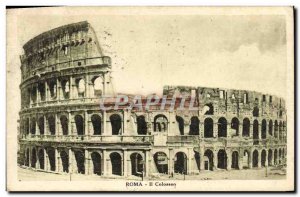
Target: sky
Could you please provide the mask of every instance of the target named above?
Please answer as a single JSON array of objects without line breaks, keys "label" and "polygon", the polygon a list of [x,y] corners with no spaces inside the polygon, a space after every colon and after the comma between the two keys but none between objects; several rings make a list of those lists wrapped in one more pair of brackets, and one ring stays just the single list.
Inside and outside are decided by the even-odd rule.
[{"label": "sky", "polygon": [[[135,94],[145,94],[156,93],[161,94],[164,85],[181,85],[252,90],[285,97],[286,93],[286,41],[285,20],[284,16],[256,15],[251,16],[241,15],[227,16],[221,15],[140,15],[81,15],[65,16],[50,14],[42,17],[24,16],[18,18],[17,43],[15,47],[17,54],[22,54],[22,47],[28,40],[41,33],[65,24],[87,20],[95,30],[104,54],[112,58],[112,75],[115,92]],[[12,60],[13,64],[20,66],[18,57]],[[17,68],[13,71],[21,72]],[[20,72],[18,77],[20,81]]]}]

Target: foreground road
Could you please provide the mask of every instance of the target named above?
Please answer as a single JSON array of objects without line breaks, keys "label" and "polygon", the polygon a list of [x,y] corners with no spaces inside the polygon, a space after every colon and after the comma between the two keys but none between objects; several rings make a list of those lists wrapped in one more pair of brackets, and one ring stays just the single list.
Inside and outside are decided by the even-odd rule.
[{"label": "foreground road", "polygon": [[[150,177],[146,180],[184,180],[182,179],[191,180],[222,180],[226,179],[231,180],[252,180],[275,179],[285,179],[286,175],[284,174],[284,170],[280,169],[270,168],[269,166],[267,174],[265,168],[259,169],[235,170],[228,171],[222,170],[210,172],[208,171],[203,172],[198,175],[186,175],[186,176],[179,174],[174,174],[173,178],[167,175],[163,175]],[[31,169],[26,169],[19,167],[18,170],[18,177],[20,181],[66,181],[101,180],[124,179],[120,176],[112,177],[108,178],[95,175],[87,175],[89,176],[78,174],[60,174],[50,173],[35,171]],[[141,177],[132,176],[125,179],[127,180],[141,180]]]}]

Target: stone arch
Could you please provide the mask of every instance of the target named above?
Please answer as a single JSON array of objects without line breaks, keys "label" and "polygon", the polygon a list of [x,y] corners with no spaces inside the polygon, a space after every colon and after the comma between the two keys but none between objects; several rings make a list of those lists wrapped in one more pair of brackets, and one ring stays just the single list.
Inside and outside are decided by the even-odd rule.
[{"label": "stone arch", "polygon": [[41,82],[38,84],[38,90],[40,94],[41,101],[45,101],[45,84]]},{"label": "stone arch", "polygon": [[218,158],[218,162],[217,167],[221,169],[227,169],[227,155],[225,150],[224,149],[220,149],[218,152],[217,156]]},{"label": "stone arch", "polygon": [[248,118],[244,118],[243,121],[243,129],[242,136],[245,137],[249,137],[250,135],[250,120]]},{"label": "stone arch", "polygon": [[63,135],[68,135],[68,119],[65,115],[61,115],[63,116],[60,116],[60,120],[61,124],[62,132]]},{"label": "stone arch", "polygon": [[57,89],[56,90],[57,86],[57,82],[56,79],[52,79],[48,81],[48,85],[51,99],[56,99],[57,95],[57,91],[56,93]]},{"label": "stone arch", "polygon": [[51,114],[48,118],[48,122],[49,130],[51,135],[55,135],[56,131],[56,130],[55,126],[56,128],[55,117],[52,115]]},{"label": "stone arch", "polygon": [[266,152],[267,151],[263,149],[261,153],[261,166],[264,167],[266,166],[267,157]]},{"label": "stone arch", "polygon": [[193,116],[192,118],[191,116],[191,121],[189,135],[199,135],[199,126],[200,122],[197,116]]},{"label": "stone arch", "polygon": [[110,116],[110,120],[112,129],[112,135],[117,135],[121,134],[122,120],[119,114],[113,114]]},{"label": "stone arch", "polygon": [[98,114],[94,114],[91,116],[92,126],[93,124],[93,129],[94,133],[92,134],[97,135],[101,135],[101,122],[102,122],[101,118]]},{"label": "stone arch", "polygon": [[139,116],[137,116],[137,131],[138,135],[146,135],[147,133],[147,122],[145,120],[145,116],[141,115]]},{"label": "stone arch", "polygon": [[77,151],[73,152],[75,153],[75,158],[77,166],[77,172],[80,174],[85,174],[85,156],[83,152],[81,151]]},{"label": "stone arch", "polygon": [[56,169],[56,164],[55,166],[56,159],[55,150],[52,148],[48,148],[48,151],[47,152],[49,160],[50,168],[51,171],[55,171]]},{"label": "stone arch", "polygon": [[253,122],[253,141],[254,139],[253,144],[258,144],[259,143],[258,139],[259,141],[259,129],[258,122],[259,121],[255,120]]},{"label": "stone arch", "polygon": [[282,140],[282,130],[283,126],[282,125],[282,121],[280,121],[279,124],[279,140]]},{"label": "stone arch", "polygon": [[65,152],[64,150],[60,152],[60,155],[63,169],[61,170],[64,172],[68,173],[69,171],[69,156],[66,152],[66,150]]},{"label": "stone arch", "polygon": [[28,135],[30,131],[29,125],[30,125],[29,121],[30,122],[29,118],[26,118],[25,121],[25,134],[27,134]]},{"label": "stone arch", "polygon": [[30,123],[31,129],[30,130],[32,131],[30,131],[32,135],[35,135],[36,133],[36,120],[34,116],[31,120],[31,125]]},{"label": "stone arch", "polygon": [[34,104],[37,100],[37,87],[35,86],[34,85],[31,89],[31,98]]},{"label": "stone arch", "polygon": [[142,176],[144,171],[144,169],[143,158],[141,154],[137,153],[133,153],[130,155],[131,165],[131,174],[137,176]]},{"label": "stone arch", "polygon": [[164,132],[168,130],[168,120],[166,116],[162,114],[159,114],[155,116],[154,119],[154,132]]},{"label": "stone arch", "polygon": [[74,120],[75,118],[75,123],[76,127],[77,135],[84,135],[84,119],[81,115],[77,114],[76,116],[75,114]]},{"label": "stone arch", "polygon": [[168,159],[167,155],[163,152],[156,152],[154,155],[154,161],[156,165],[157,171],[160,173],[167,174],[168,172]]},{"label": "stone arch", "polygon": [[38,120],[38,124],[40,135],[44,135],[45,131],[44,133],[44,117],[40,117]]},{"label": "stone arch", "polygon": [[31,167],[36,168],[37,157],[36,150],[35,148],[32,148],[31,153]]},{"label": "stone arch", "polygon": [[103,81],[102,77],[98,76],[99,77],[95,77],[92,81],[93,85],[93,89],[94,97],[98,97],[102,96],[103,92]]},{"label": "stone arch", "polygon": [[278,152],[276,148],[274,151],[274,165],[278,165],[277,161],[278,157]]},{"label": "stone arch", "polygon": [[266,139],[267,124],[265,119],[263,119],[261,125],[261,137],[262,139]]},{"label": "stone arch", "polygon": [[279,152],[279,157],[278,155],[279,160],[279,164],[281,164],[282,154],[282,150],[280,148],[278,152]]},{"label": "stone arch", "polygon": [[70,84],[68,79],[66,80],[67,79],[61,81],[61,82],[63,94],[64,99],[68,99],[70,96]]},{"label": "stone arch", "polygon": [[120,154],[116,152],[114,152],[110,154],[110,158],[112,167],[112,174],[122,176],[122,158]]},{"label": "stone arch", "polygon": [[177,173],[183,174],[187,174],[187,157],[185,153],[183,152],[178,152],[175,154],[174,163],[174,172]]},{"label": "stone arch", "polygon": [[220,119],[219,117],[218,124],[218,137],[227,137],[227,122],[226,118],[222,117]]},{"label": "stone arch", "polygon": [[184,135],[184,119],[182,117],[178,116],[176,116],[176,120],[178,124],[179,132],[180,130],[180,135]]},{"label": "stone arch", "polygon": [[213,123],[213,119],[211,118],[206,118],[204,121],[204,138],[212,138],[213,136],[213,128],[214,124]]},{"label": "stone arch", "polygon": [[269,120],[269,135],[272,136],[273,134],[273,121],[271,120]]},{"label": "stone arch", "polygon": [[232,154],[232,161],[231,168],[234,169],[239,169],[239,156],[238,151],[233,151]]},{"label": "stone arch", "polygon": [[85,96],[85,83],[84,79],[80,78],[76,80],[76,85],[77,89],[78,97],[81,98]]},{"label": "stone arch", "polygon": [[253,109],[253,117],[259,117],[259,109],[256,105]]},{"label": "stone arch", "polygon": [[231,128],[234,132],[233,136],[239,136],[239,119],[235,117],[233,119],[232,117],[231,124]]},{"label": "stone arch", "polygon": [[44,168],[45,163],[43,162],[45,162],[44,158],[45,158],[44,154],[44,150],[42,149],[41,148],[38,152],[38,158],[40,166],[39,165],[40,169],[44,169],[45,167]]},{"label": "stone arch", "polygon": [[208,149],[204,152],[204,168],[205,170],[209,170],[212,171],[213,169],[214,163],[213,165],[214,159],[214,155],[212,150]]},{"label": "stone arch", "polygon": [[249,168],[250,166],[250,152],[248,150],[244,150],[243,159],[243,168]]},{"label": "stone arch", "polygon": [[98,152],[94,152],[91,154],[91,158],[93,163],[93,174],[101,175],[102,168],[101,163],[101,156]]},{"label": "stone arch", "polygon": [[203,109],[204,115],[213,115],[214,113],[214,107],[212,103],[208,103],[207,105],[206,103]]},{"label": "stone arch", "polygon": [[277,138],[278,138],[278,122],[279,121],[275,120],[274,125],[274,137]]},{"label": "stone arch", "polygon": [[273,153],[271,148],[270,150],[269,148],[268,153],[268,166],[272,166]]},{"label": "stone arch", "polygon": [[200,162],[202,158],[201,157],[199,152],[195,151],[194,152],[194,157],[197,167],[197,168],[200,172]]},{"label": "stone arch", "polygon": [[253,151],[252,162],[252,166],[254,167],[258,167],[258,163],[259,159],[258,156],[259,158],[258,151],[256,150]]},{"label": "stone arch", "polygon": [[30,152],[29,148],[27,148],[25,154],[25,166],[28,166],[29,168],[30,158]]}]

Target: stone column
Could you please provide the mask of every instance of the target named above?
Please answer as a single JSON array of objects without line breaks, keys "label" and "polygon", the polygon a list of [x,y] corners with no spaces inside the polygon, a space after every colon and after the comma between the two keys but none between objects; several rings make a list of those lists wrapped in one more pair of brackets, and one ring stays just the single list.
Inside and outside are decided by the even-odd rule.
[{"label": "stone column", "polygon": [[73,88],[73,77],[71,76],[69,80],[69,99],[73,99],[73,91],[74,93]]},{"label": "stone column", "polygon": [[56,134],[57,136],[61,136],[62,135],[61,131],[62,129],[61,128],[60,121],[57,114],[55,114],[55,118],[56,128]]},{"label": "stone column", "polygon": [[169,175],[173,173],[174,173],[174,150],[173,149],[169,149],[168,165],[168,173]]},{"label": "stone column", "polygon": [[90,98],[89,87],[89,75],[87,74],[85,74],[85,98]]},{"label": "stone column", "polygon": [[123,163],[122,168],[123,168],[122,172],[123,176],[127,177],[128,175],[128,165],[127,158],[128,160],[127,151],[126,149],[124,150],[123,151],[123,156],[122,160],[123,158]]},{"label": "stone column", "polygon": [[262,151],[258,150],[258,168],[261,168],[261,152]]},{"label": "stone column", "polygon": [[231,159],[232,155],[230,154],[232,154],[230,149],[229,148],[226,152],[227,156],[227,170],[231,170],[232,161],[232,157]]},{"label": "stone column", "polygon": [[147,150],[146,149],[144,156],[145,154],[144,169],[144,176],[147,177],[148,177],[150,173],[149,172],[150,167],[149,160],[149,153],[151,153]]},{"label": "stone column", "polygon": [[244,137],[242,136],[243,130],[243,121],[240,121],[239,119],[239,138],[240,138]]},{"label": "stone column", "polygon": [[242,170],[243,168],[243,160],[244,152],[245,151],[241,150],[239,152],[238,160],[238,164],[239,170]]},{"label": "stone column", "polygon": [[41,99],[40,97],[40,93],[37,85],[36,90],[36,103],[39,103]]},{"label": "stone column", "polygon": [[73,155],[72,150],[70,147],[68,150],[69,164],[69,173],[73,173],[74,169],[73,168]]},{"label": "stone column", "polygon": [[192,165],[193,160],[194,162],[192,152],[191,148],[188,148],[187,163],[187,174],[191,174],[193,172]]},{"label": "stone column", "polygon": [[101,134],[104,135],[109,135],[107,129],[107,119],[106,115],[107,117],[106,111],[103,111],[103,119],[102,117],[103,121],[103,129]]},{"label": "stone column", "polygon": [[[31,164],[32,152],[32,147],[29,147],[29,166],[31,169],[32,162]],[[277,156],[277,158],[278,158],[278,157]]]},{"label": "stone column", "polygon": [[60,164],[61,162],[60,156],[59,152],[57,148],[55,148],[55,170],[56,172],[60,172],[61,170]]},{"label": "stone column", "polygon": [[71,112],[68,112],[68,135],[73,135],[72,130],[72,120],[73,122]]},{"label": "stone column", "polygon": [[88,110],[85,110],[84,115],[84,135],[90,135],[89,132],[88,122],[89,118],[87,111]]},{"label": "stone column", "polygon": [[102,165],[101,171],[102,169],[102,173],[101,174],[105,176],[108,176],[108,167],[107,163],[108,163],[107,153],[105,149],[104,149],[102,153],[102,159],[101,157],[102,161],[101,163],[102,163],[101,167]]},{"label": "stone column", "polygon": [[216,170],[218,167],[217,168],[218,164],[218,151],[216,148],[213,153],[213,170]]},{"label": "stone column", "polygon": [[48,154],[46,148],[42,149],[44,150],[44,167],[45,171],[50,171],[49,166],[49,159]]},{"label": "stone column", "polygon": [[252,162],[253,158],[252,155],[253,157],[253,151],[250,151],[249,156],[249,161],[248,159],[249,165],[249,169],[253,169],[252,168],[253,160]]},{"label": "stone column", "polygon": [[36,164],[35,168],[38,169],[40,169],[40,163],[38,155],[39,150],[37,146],[36,149]]},{"label": "stone column", "polygon": [[40,129],[38,124],[39,120],[37,116],[36,118],[36,127],[35,125],[36,129],[36,135],[40,135]]},{"label": "stone column", "polygon": [[62,89],[61,84],[58,78],[57,79],[56,85],[57,89],[57,100],[60,101],[61,99],[62,93]]},{"label": "stone column", "polygon": [[49,91],[48,93],[49,90],[48,85],[46,80],[45,82],[45,101],[49,101]]},{"label": "stone column", "polygon": [[204,171],[205,169],[205,165],[204,156],[205,158],[204,153],[204,148],[202,145],[200,148],[200,154],[199,152],[200,156],[200,171]]},{"label": "stone column", "polygon": [[90,171],[91,167],[90,162],[90,155],[88,150],[86,149],[84,150],[85,160],[84,164],[85,168],[85,175],[87,175],[91,174]]}]

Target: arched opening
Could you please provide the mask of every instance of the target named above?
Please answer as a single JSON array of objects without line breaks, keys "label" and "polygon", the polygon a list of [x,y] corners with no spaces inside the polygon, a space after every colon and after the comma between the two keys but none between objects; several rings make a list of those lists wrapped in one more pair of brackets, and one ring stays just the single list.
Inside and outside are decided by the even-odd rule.
[{"label": "arched opening", "polygon": [[275,120],[274,125],[274,137],[277,138],[278,138],[278,124],[277,120]]},{"label": "arched opening", "polygon": [[66,116],[62,115],[60,118],[61,126],[63,135],[68,135],[68,120]]},{"label": "arched opening", "polygon": [[239,122],[238,118],[234,117],[231,121],[231,127],[233,134],[232,132],[231,136],[238,136],[239,134]]},{"label": "arched opening", "polygon": [[144,172],[143,167],[144,167],[143,164],[143,160],[142,156],[138,153],[134,153],[130,155],[131,163],[131,174],[137,176],[142,176],[143,174],[143,170]]},{"label": "arched opening", "polygon": [[224,117],[220,117],[222,118],[219,118],[218,123],[218,137],[227,137],[227,121]]},{"label": "arched opening", "polygon": [[70,85],[69,80],[64,80],[61,82],[62,86],[63,95],[64,99],[68,99],[70,96]]},{"label": "arched opening", "polygon": [[189,134],[192,135],[199,135],[199,126],[200,122],[198,118],[199,117],[193,116],[191,119],[190,129]]},{"label": "arched opening", "polygon": [[112,129],[112,135],[117,135],[121,134],[121,129],[122,121],[120,115],[116,114],[114,114],[110,116],[110,120]]},{"label": "arched opening", "polygon": [[138,116],[137,119],[137,131],[138,135],[146,135],[147,133],[147,124],[145,120],[145,118],[142,114],[141,116]]},{"label": "arched opening", "polygon": [[242,136],[245,137],[249,137],[250,135],[250,120],[248,118],[244,118],[243,121],[243,129]]},{"label": "arched opening", "polygon": [[34,87],[32,87],[31,92],[31,100],[32,98],[33,103],[35,103],[37,99],[37,89],[34,85]]},{"label": "arched opening", "polygon": [[262,139],[266,139],[266,127],[267,129],[266,120],[264,119],[262,120],[261,131],[261,137]]},{"label": "arched opening", "polygon": [[261,166],[264,167],[266,166],[266,151],[264,150],[262,150],[261,155]]},{"label": "arched opening", "polygon": [[180,135],[184,135],[184,121],[182,117],[178,116],[176,116],[176,120],[178,124],[179,132],[180,130]]},{"label": "arched opening", "polygon": [[204,121],[204,137],[207,138],[212,138],[213,136],[213,119],[209,118],[206,118]]},{"label": "arched opening", "polygon": [[282,121],[280,121],[279,124],[279,140],[282,140]]},{"label": "arched opening", "polygon": [[43,83],[39,83],[38,86],[38,90],[40,94],[40,97],[41,101],[45,101],[45,84]]},{"label": "arched opening", "polygon": [[163,132],[167,131],[168,127],[168,120],[164,115],[160,114],[158,116],[157,114],[154,118],[154,132]]},{"label": "arched opening", "polygon": [[101,77],[96,77],[98,78],[95,78],[93,82],[94,92],[94,97],[100,97],[102,95],[103,91],[103,81]]},{"label": "arched opening", "polygon": [[213,169],[213,152],[211,150],[207,149],[204,153],[204,168],[205,170],[209,170],[212,171]]},{"label": "arched opening", "polygon": [[272,158],[273,160],[272,155],[272,151],[270,148],[268,151],[268,166],[272,166]]},{"label": "arched opening", "polygon": [[252,166],[254,167],[258,167],[258,152],[259,151],[255,150],[253,152],[252,162]]},{"label": "arched opening", "polygon": [[174,160],[174,172],[177,173],[183,174],[187,174],[187,158],[186,154],[182,152],[177,152],[179,153],[176,153]]},{"label": "arched opening", "polygon": [[95,152],[94,151],[91,155],[92,160],[93,164],[93,174],[101,175],[101,157],[99,153]]},{"label": "arched opening", "polygon": [[40,117],[38,120],[38,124],[40,135],[44,135],[44,117]]},{"label": "arched opening", "polygon": [[168,160],[167,155],[163,152],[158,152],[154,154],[154,161],[156,165],[156,167],[159,173],[167,174],[168,172]]},{"label": "arched opening", "polygon": [[68,154],[64,151],[61,151],[60,154],[62,165],[63,169],[63,173],[64,172],[68,173],[69,171],[69,158]]},{"label": "arched opening", "polygon": [[248,151],[246,150],[244,150],[243,159],[243,168],[245,169],[249,168],[250,160],[250,155]]},{"label": "arched opening", "polygon": [[56,170],[55,161],[56,161],[55,154],[55,150],[51,148],[49,148],[47,152],[48,152],[48,156],[49,160],[50,168],[51,171],[55,171]]},{"label": "arched opening", "polygon": [[274,165],[275,165],[279,164],[277,162],[277,158],[278,154],[277,156],[278,153],[276,148],[274,151]]},{"label": "arched opening", "polygon": [[76,82],[77,87],[78,97],[80,98],[84,97],[85,89],[85,81],[82,79],[77,79]]},{"label": "arched opening", "polygon": [[233,151],[232,154],[232,163],[231,168],[234,169],[239,169],[239,156],[237,151]]},{"label": "arched opening", "polygon": [[51,99],[56,99],[57,95],[57,91],[56,93],[57,89],[56,91],[57,87],[56,80],[51,80],[48,82],[49,92],[50,90],[50,95]]},{"label": "arched opening", "polygon": [[34,148],[33,147],[31,154],[31,167],[36,168],[37,157],[36,153],[36,149]]},{"label": "arched opening", "polygon": [[253,109],[253,117],[259,117],[259,109],[256,105]]},{"label": "arched opening", "polygon": [[50,116],[49,118],[48,116],[48,122],[49,130],[51,135],[55,135],[55,131],[56,133],[55,129],[56,123],[55,125],[55,120],[54,116]]},{"label": "arched opening", "polygon": [[77,133],[77,135],[84,135],[84,120],[82,116],[80,115],[76,115],[75,118],[75,122]]},{"label": "arched opening", "polygon": [[280,148],[279,151],[279,164],[281,164],[282,152]]},{"label": "arched opening", "polygon": [[29,164],[30,162],[29,163],[30,159],[30,152],[29,148],[26,149],[25,158],[25,166],[28,166],[29,168]]},{"label": "arched opening", "polygon": [[44,154],[44,150],[42,149],[40,149],[38,153],[38,158],[40,166],[40,169],[44,169],[44,157],[45,159]]},{"label": "arched opening", "polygon": [[214,108],[212,103],[209,103],[205,105],[203,109],[204,116],[205,115],[213,115],[214,113]]},{"label": "arched opening", "polygon": [[255,145],[259,144],[259,140],[258,142],[259,138],[259,135],[258,122],[257,120],[254,120],[253,125],[253,141],[254,139],[253,144]]},{"label": "arched opening", "polygon": [[36,134],[36,119],[34,118],[32,118],[31,123],[30,127],[31,125],[31,134],[34,135]]},{"label": "arched opening", "polygon": [[272,136],[273,134],[273,123],[271,119],[269,122],[269,135]]},{"label": "arched opening", "polygon": [[77,166],[77,172],[80,174],[85,174],[85,157],[84,153],[80,151],[76,151],[75,154],[75,158]]},{"label": "arched opening", "polygon": [[95,114],[94,113],[91,117],[91,119],[93,127],[94,135],[101,135],[101,117],[99,115]]},{"label": "arched opening", "polygon": [[30,122],[29,118],[26,118],[25,121],[25,131],[26,135],[28,135],[30,131],[29,124],[30,126],[29,122]]},{"label": "arched opening", "polygon": [[121,176],[122,174],[122,159],[119,153],[115,152],[113,153],[111,153],[110,156],[112,168],[112,174]]},{"label": "arched opening", "polygon": [[218,156],[217,154],[218,158],[218,163],[217,167],[221,169],[226,169],[227,167],[227,155],[225,151],[225,150],[222,149],[218,151]]}]

